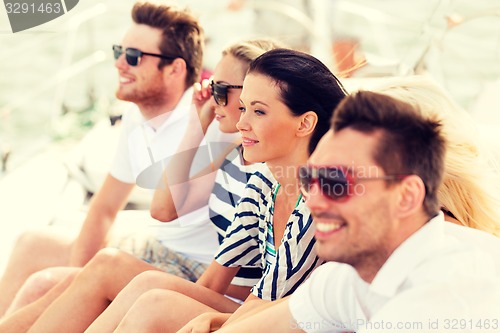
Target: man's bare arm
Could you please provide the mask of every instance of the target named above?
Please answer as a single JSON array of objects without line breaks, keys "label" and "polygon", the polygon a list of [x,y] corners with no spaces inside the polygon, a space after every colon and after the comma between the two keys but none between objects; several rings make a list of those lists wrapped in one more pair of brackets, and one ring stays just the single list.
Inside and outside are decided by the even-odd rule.
[{"label": "man's bare arm", "polygon": [[103,184],[91,201],[88,213],[81,230],[73,246],[70,261],[70,265],[75,266],[83,266],[104,246],[107,240],[108,233],[115,219],[118,212],[123,209],[132,190],[135,185],[122,182],[108,174]]}]

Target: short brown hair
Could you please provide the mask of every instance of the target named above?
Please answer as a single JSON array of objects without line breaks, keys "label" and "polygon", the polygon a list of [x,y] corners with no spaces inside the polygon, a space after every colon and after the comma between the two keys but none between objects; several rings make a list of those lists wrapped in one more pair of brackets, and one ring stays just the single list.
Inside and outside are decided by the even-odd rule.
[{"label": "short brown hair", "polygon": [[[204,32],[197,19],[186,10],[182,10],[172,6],[161,5],[145,2],[135,4],[132,10],[132,18],[135,23],[147,25],[162,30],[162,39],[159,46],[161,53],[165,55],[172,55],[184,59],[187,69],[186,82],[186,86],[189,87],[199,80],[202,66],[204,43]],[[172,60],[162,59],[159,65],[159,69],[172,62]]]},{"label": "short brown hair", "polygon": [[434,216],[441,209],[437,196],[437,191],[442,181],[444,170],[445,140],[441,132],[441,122],[430,117],[426,118],[416,109],[411,105],[382,94],[366,91],[360,91],[345,98],[339,105],[335,112],[332,121],[332,129],[337,132],[345,128],[350,128],[365,133],[381,132],[381,138],[373,155],[374,161],[383,169],[386,174],[414,174],[420,177],[425,185],[426,192],[423,205],[426,213],[430,216]]}]

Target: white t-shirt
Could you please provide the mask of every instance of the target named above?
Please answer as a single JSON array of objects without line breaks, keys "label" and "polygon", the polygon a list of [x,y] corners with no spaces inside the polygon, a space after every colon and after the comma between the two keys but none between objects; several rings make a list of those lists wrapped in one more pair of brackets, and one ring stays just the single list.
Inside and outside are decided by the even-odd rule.
[{"label": "white t-shirt", "polygon": [[[193,127],[190,118],[196,111],[191,104],[192,91],[191,87],[185,93],[174,110],[160,117],[166,118],[156,130],[145,120],[136,106],[132,107],[124,113],[122,120],[122,132],[110,173],[115,178],[125,183],[135,184],[136,182],[143,187],[154,189],[159,182],[161,170],[156,167],[161,165],[164,160],[176,153],[181,142],[188,130],[195,135],[202,135],[201,127]],[[207,205],[168,223],[156,221],[149,217],[149,211],[144,211],[145,224],[154,230],[156,237],[166,246],[191,258],[204,263],[211,262],[214,254],[218,248],[217,234],[211,225]],[[220,142],[226,143],[234,141],[237,134],[223,134],[218,128],[218,123],[214,122],[210,125],[200,146],[207,145],[207,143]],[[205,154],[200,153],[196,155],[191,174],[196,172],[208,163]],[[155,191],[151,190],[151,198]]]},{"label": "white t-shirt", "polygon": [[[446,233],[443,214],[440,213],[399,246],[380,269],[371,284],[361,279],[353,267],[346,264],[330,262],[319,267],[312,275],[292,296],[289,303],[290,310],[296,322],[294,325],[308,332],[319,332],[372,331],[377,328],[381,331],[405,331],[395,326],[382,328],[380,321],[386,318],[396,320],[398,316],[389,316],[392,312],[384,307],[400,309],[406,320],[415,315],[424,325],[438,317],[444,318],[442,314],[436,313],[439,307],[431,306],[432,299],[428,296],[445,285],[447,289],[442,297],[435,298],[444,304],[451,300],[461,305],[459,313],[455,313],[455,318],[475,320],[474,314],[483,311],[491,321],[492,309],[498,310],[496,317],[500,321],[500,301],[490,295],[498,295],[500,279],[496,274],[492,255],[471,244],[465,243]],[[468,300],[475,299],[474,293],[482,285],[487,286],[492,291],[483,303],[467,303]],[[413,313],[405,312],[408,307],[419,311]],[[378,327],[369,326],[375,322]],[[465,285],[471,288],[460,288]],[[396,321],[390,325],[397,325]]]}]

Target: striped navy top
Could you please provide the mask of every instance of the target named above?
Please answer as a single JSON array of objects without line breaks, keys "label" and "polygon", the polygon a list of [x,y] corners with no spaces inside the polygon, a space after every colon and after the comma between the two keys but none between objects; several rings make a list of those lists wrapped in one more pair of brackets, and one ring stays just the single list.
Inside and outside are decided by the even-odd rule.
[{"label": "striped navy top", "polygon": [[[266,164],[260,163],[249,165],[243,165],[241,145],[229,153],[226,157],[216,175],[215,184],[209,199],[209,210],[210,218],[218,233],[219,241],[221,244],[225,236],[226,229],[230,226],[236,211],[236,206],[245,190],[248,180],[253,172],[267,168]],[[260,268],[250,267],[241,267],[232,282],[233,285],[248,286],[254,286],[262,276],[262,272]]]},{"label": "striped navy top", "polygon": [[245,194],[238,204],[234,220],[227,230],[225,238],[215,258],[217,262],[224,266],[235,267],[245,265],[258,267],[262,270],[263,276],[251,290],[254,295],[265,300],[275,300],[291,294],[309,276],[312,270],[324,262],[318,258],[314,250],[314,230],[312,226],[312,218],[304,200],[300,200],[288,220],[280,246],[276,250],[276,258],[267,258],[269,253],[266,249],[267,240],[273,238],[267,222],[272,222],[274,206],[272,195],[278,183],[269,179],[275,179],[264,171],[254,173],[251,177],[245,190]]}]

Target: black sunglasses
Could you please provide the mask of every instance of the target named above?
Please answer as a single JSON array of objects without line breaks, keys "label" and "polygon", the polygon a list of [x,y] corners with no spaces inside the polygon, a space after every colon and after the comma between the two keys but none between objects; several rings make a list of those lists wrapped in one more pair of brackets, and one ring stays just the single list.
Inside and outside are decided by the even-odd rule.
[{"label": "black sunglasses", "polygon": [[346,201],[352,196],[356,194],[360,195],[364,193],[364,187],[360,188],[356,186],[362,181],[385,180],[401,180],[409,175],[402,174],[398,175],[388,175],[377,177],[356,177],[344,166],[318,166],[309,165],[299,167],[298,173],[298,177],[302,193],[307,198],[311,193],[313,188],[313,184],[317,183],[319,189],[323,195],[332,200],[337,201]]},{"label": "black sunglasses", "polygon": [[[143,55],[152,56],[164,59],[173,60],[180,57],[174,56],[168,56],[160,54],[148,53],[135,48],[125,48],[125,55],[128,65],[133,66],[138,66]],[[112,48],[114,55],[116,61],[123,53],[123,49],[121,45],[113,45]]]},{"label": "black sunglasses", "polygon": [[211,92],[213,96],[216,103],[221,106],[226,106],[228,101],[228,90],[231,89],[241,89],[244,87],[241,85],[229,85],[216,83],[213,81],[210,82],[211,88]]}]

